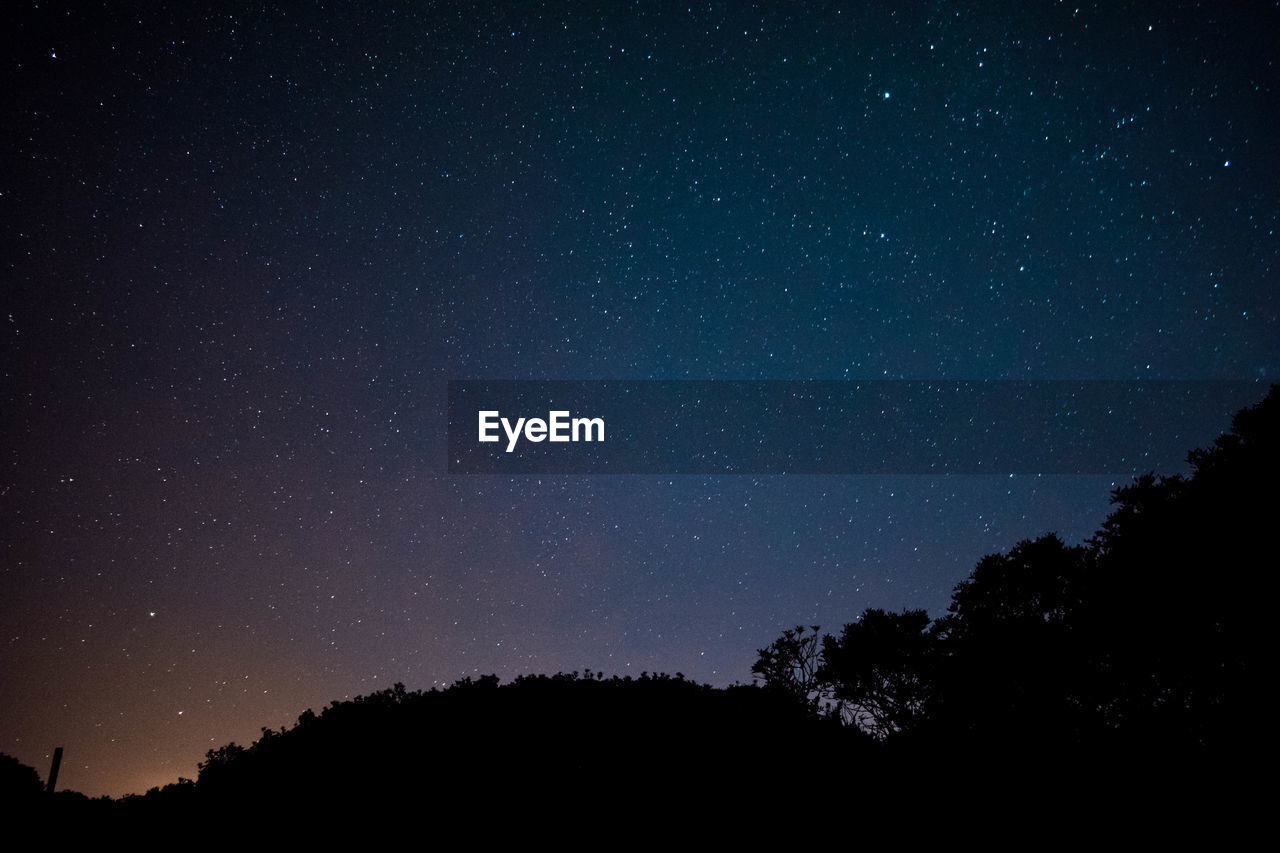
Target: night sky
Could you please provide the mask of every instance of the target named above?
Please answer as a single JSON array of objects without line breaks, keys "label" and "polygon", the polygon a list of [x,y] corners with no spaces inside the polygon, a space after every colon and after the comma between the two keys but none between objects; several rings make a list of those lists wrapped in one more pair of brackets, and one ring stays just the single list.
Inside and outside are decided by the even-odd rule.
[{"label": "night sky", "polygon": [[[132,11],[129,3],[8,3],[4,12],[0,451],[0,749],[46,773],[54,746],[67,748],[59,786],[114,796],[190,777],[207,750],[294,722],[301,711],[403,682],[413,690],[486,673],[675,671],[716,686],[748,681],[756,652],[797,622],[836,630],[868,607],[924,607],[937,616],[979,557],[1051,530],[1076,543],[1096,531],[1123,476],[450,476],[445,457],[446,382],[455,379],[1273,379],[1280,372],[1278,6],[1264,3],[915,3],[894,11],[876,4],[617,3],[215,4]],[[1228,428],[1229,412],[1196,412],[1185,451]],[[1150,462],[1165,474],[1187,469],[1178,456]]]}]

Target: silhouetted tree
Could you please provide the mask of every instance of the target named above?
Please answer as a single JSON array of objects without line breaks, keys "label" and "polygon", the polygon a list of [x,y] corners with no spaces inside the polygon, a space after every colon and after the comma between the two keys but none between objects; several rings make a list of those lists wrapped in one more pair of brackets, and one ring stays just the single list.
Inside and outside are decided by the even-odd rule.
[{"label": "silhouetted tree", "polygon": [[933,671],[936,665],[936,641],[927,612],[921,609],[896,613],[868,608],[857,622],[845,625],[839,639],[826,634],[823,639],[822,661],[817,674],[818,680],[830,688],[843,718],[876,737],[884,738],[894,733],[912,728],[920,720],[933,684]]},{"label": "silhouetted tree", "polygon": [[1190,452],[1191,477],[1147,475],[1113,493],[1114,510],[1090,543],[1099,566],[1083,599],[1080,624],[1092,630],[1094,664],[1110,689],[1107,717],[1112,726],[1143,734],[1165,744],[1197,745],[1221,750],[1229,744],[1248,749],[1242,741],[1267,724],[1261,687],[1268,675],[1269,624],[1276,550],[1272,531],[1280,511],[1280,386],[1273,386],[1265,399],[1234,416],[1231,430],[1208,448]]},{"label": "silhouetted tree", "polygon": [[983,556],[968,579],[957,586],[949,610],[936,626],[941,655],[935,673],[937,679],[929,712],[951,737],[962,736],[1022,744],[1050,739],[1057,743],[1075,741],[1096,724],[1091,717],[1088,657],[1076,627],[1080,605],[1081,584],[1091,569],[1088,548],[1066,545],[1055,534],[1020,542],[1006,554]]},{"label": "silhouetted tree", "polygon": [[816,712],[819,707],[826,685],[819,676],[821,660],[819,632],[819,626],[810,626],[807,634],[804,626],[798,625],[793,629],[788,629],[767,648],[758,650],[758,658],[751,670],[753,675],[761,680],[766,688],[778,691]]}]

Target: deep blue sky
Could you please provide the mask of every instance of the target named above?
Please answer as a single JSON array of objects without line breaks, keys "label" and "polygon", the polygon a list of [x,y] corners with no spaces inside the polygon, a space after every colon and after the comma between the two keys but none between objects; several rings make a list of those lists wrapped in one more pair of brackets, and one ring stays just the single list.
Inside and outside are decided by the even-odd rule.
[{"label": "deep blue sky", "polygon": [[[93,794],[135,791],[193,774],[205,750],[292,722],[303,709],[401,682],[414,689],[480,673],[677,671],[715,685],[748,680],[756,651],[796,622],[836,629],[869,606],[942,609],[980,556],[1049,530],[1079,542],[1102,522],[1116,477],[448,477],[443,456],[447,379],[1274,379],[1280,369],[1276,4],[1064,3],[905,4],[900,10],[856,4],[300,4],[136,11],[121,3],[7,4],[0,210],[4,254],[0,549],[0,749],[46,772],[53,746],[67,747],[61,784]],[[1201,413],[1195,445],[1229,426],[1225,413]]]}]

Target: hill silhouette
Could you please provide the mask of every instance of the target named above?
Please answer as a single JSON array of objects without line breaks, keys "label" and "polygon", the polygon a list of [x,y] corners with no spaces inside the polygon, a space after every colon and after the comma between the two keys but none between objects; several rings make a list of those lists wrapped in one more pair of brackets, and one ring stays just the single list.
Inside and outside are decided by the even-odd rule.
[{"label": "hill silhouette", "polygon": [[814,779],[814,755],[828,757],[831,776],[877,747],[858,732],[809,714],[807,708],[776,692],[746,685],[718,689],[675,676],[644,674],[640,678],[564,673],[521,677],[502,685],[495,676],[462,680],[445,689],[409,691],[402,685],[302,714],[294,726],[280,730],[263,729],[261,737],[248,747],[231,743],[208,753],[197,777],[119,800],[63,802],[61,810],[119,827],[186,826],[270,810],[273,825],[283,815],[323,813],[342,823],[354,817],[421,815],[457,823],[545,819],[548,814],[571,812],[574,825],[597,826],[647,806],[733,811],[779,780]]},{"label": "hill silhouette", "polygon": [[402,685],[302,714],[290,729],[269,730],[250,746],[230,744],[209,752],[196,778],[121,800],[90,800],[72,793],[43,798],[36,773],[8,758],[2,765],[7,799],[105,823],[190,826],[268,810],[274,815],[419,815],[455,823],[544,819],[549,813],[594,828],[641,808],[738,815],[782,825],[816,811],[853,808],[863,815],[903,813],[946,798],[977,804],[1079,803],[1084,792],[1108,802],[1252,802],[1251,776],[1268,770],[1261,689],[1269,657],[1266,635],[1280,472],[1280,385],[1261,402],[1237,414],[1230,433],[1190,455],[1190,476],[1144,476],[1113,493],[1114,510],[1092,540],[1072,547],[1051,534],[981,559],[940,619],[914,609],[895,614],[871,608],[835,636],[799,626],[762,651],[753,672],[762,684],[714,688],[676,676],[607,677],[594,673],[523,676],[504,686],[495,676],[461,680],[445,690],[409,691]]}]

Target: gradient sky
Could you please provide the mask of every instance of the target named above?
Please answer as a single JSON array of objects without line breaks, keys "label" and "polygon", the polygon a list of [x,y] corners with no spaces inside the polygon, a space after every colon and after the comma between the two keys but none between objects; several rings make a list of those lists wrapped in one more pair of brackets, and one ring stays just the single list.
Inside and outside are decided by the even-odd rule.
[{"label": "gradient sky", "polygon": [[[218,12],[112,3],[12,2],[0,14],[6,41],[0,196],[3,247],[0,520],[0,749],[46,773],[54,746],[67,748],[59,786],[114,796],[193,775],[206,750],[293,722],[304,709],[402,683],[420,689],[483,673],[674,671],[716,685],[748,680],[755,652],[796,622],[836,629],[868,607],[926,607],[936,616],[980,556],[1050,530],[1078,542],[1096,530],[1122,477],[448,476],[445,465],[445,383],[451,379],[1274,379],[1279,370],[1277,4],[1152,3],[812,4],[775,3],[217,4]],[[1180,426],[1205,445],[1230,424],[1223,412]],[[1186,470],[1175,457],[1152,462],[1162,472]]]}]

